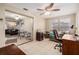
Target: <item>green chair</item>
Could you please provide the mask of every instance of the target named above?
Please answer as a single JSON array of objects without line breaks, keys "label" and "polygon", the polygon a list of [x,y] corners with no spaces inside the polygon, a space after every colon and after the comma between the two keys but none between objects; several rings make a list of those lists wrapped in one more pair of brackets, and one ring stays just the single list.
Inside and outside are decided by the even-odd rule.
[{"label": "green chair", "polygon": [[50,34],[50,41],[54,41],[55,37],[54,39],[54,35],[53,31],[51,32],[50,32],[49,36]]},{"label": "green chair", "polygon": [[57,30],[53,30],[53,31],[55,38],[55,42],[57,42],[57,43],[54,47],[55,50],[57,46],[58,47],[60,48],[60,53],[62,50],[62,36],[64,35],[60,36],[59,37]]}]

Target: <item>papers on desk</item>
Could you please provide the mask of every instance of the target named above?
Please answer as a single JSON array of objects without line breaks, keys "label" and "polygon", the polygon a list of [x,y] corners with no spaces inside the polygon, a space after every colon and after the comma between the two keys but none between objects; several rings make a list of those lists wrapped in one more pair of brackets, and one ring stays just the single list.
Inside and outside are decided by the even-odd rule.
[{"label": "papers on desk", "polygon": [[79,37],[76,37],[77,41],[79,41]]},{"label": "papers on desk", "polygon": [[76,41],[76,39],[73,35],[67,34],[65,34],[62,38],[62,39],[71,40]]}]

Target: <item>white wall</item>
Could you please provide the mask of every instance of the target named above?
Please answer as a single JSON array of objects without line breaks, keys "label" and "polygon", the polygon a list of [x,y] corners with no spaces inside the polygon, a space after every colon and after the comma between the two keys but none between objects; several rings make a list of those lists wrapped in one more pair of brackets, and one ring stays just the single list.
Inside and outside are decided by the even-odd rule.
[{"label": "white wall", "polygon": [[76,32],[79,36],[79,5],[78,3],[76,14],[76,24],[77,30]]},{"label": "white wall", "polygon": [[1,3],[0,6],[0,19],[3,19],[3,20],[0,20],[0,47],[4,46],[5,44],[5,36],[4,23],[5,21],[4,20],[4,16],[3,18],[4,14],[4,8],[2,7],[4,7]]},{"label": "white wall", "polygon": [[34,40],[36,40],[36,32],[37,30],[43,32],[45,32],[45,20],[44,19],[39,17],[40,16],[35,16],[34,21],[34,33],[35,37],[34,35]]},{"label": "white wall", "polygon": [[76,33],[79,34],[79,12],[77,12],[76,15],[76,25],[77,29]]}]

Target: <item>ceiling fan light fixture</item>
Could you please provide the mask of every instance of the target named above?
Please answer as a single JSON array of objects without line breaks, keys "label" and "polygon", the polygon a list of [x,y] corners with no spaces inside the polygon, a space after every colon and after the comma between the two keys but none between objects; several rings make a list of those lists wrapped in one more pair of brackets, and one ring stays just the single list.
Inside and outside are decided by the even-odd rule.
[{"label": "ceiling fan light fixture", "polygon": [[50,15],[50,12],[45,12],[44,16],[45,15]]},{"label": "ceiling fan light fixture", "polygon": [[18,17],[14,18],[17,20],[20,18]]}]

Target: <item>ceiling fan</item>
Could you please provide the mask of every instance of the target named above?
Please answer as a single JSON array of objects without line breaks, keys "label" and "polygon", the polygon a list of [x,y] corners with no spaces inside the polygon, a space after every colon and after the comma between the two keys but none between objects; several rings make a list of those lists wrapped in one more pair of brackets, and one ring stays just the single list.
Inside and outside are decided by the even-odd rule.
[{"label": "ceiling fan", "polygon": [[54,4],[55,3],[51,3],[43,9],[39,8],[36,10],[41,11],[45,11],[39,15],[42,15],[46,13],[49,14],[48,12],[55,11],[59,11],[61,9],[55,9],[53,8]]}]

